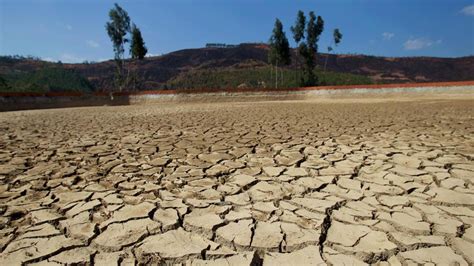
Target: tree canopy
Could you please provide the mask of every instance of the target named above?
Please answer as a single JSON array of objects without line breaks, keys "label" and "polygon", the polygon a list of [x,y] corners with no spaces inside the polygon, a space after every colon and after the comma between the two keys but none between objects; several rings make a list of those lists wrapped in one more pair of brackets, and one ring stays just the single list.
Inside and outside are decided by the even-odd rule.
[{"label": "tree canopy", "polygon": [[130,49],[131,58],[134,59],[143,59],[148,51],[146,47],[139,28],[134,24],[133,23],[132,30],[132,37]]},{"label": "tree canopy", "polygon": [[319,38],[322,33],[324,29],[324,21],[321,16],[316,17],[313,11],[312,10],[309,14],[309,19],[310,17],[307,27],[307,44],[314,54],[316,54],[318,50],[318,46],[317,44],[319,40]]},{"label": "tree canopy", "polygon": [[304,32],[306,25],[306,18],[303,11],[299,10],[297,14],[297,18],[294,26],[291,27],[291,30],[293,34],[293,37],[295,41],[297,44],[303,39],[304,39]]},{"label": "tree canopy", "polygon": [[291,60],[290,53],[290,48],[288,40],[283,30],[283,26],[280,20],[276,19],[274,27],[270,41],[270,45],[269,60],[271,64],[279,65],[286,65],[290,64]]},{"label": "tree canopy", "polygon": [[343,35],[342,34],[338,28],[334,29],[333,35],[335,46],[337,46],[340,42],[342,38]]},{"label": "tree canopy", "polygon": [[124,52],[124,44],[129,40],[125,37],[130,31],[130,18],[128,15],[128,13],[117,4],[115,3],[113,8],[109,11],[109,22],[106,23],[106,29],[109,36],[112,42],[115,54],[115,59],[122,59]]}]

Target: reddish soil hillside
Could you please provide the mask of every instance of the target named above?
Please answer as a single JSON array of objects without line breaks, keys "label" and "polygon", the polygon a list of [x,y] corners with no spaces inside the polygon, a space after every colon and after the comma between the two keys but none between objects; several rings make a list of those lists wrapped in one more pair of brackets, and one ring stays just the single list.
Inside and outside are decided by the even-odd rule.
[{"label": "reddish soil hillside", "polygon": [[[359,55],[329,55],[327,69],[331,71],[358,74],[371,77],[377,83],[439,82],[460,81],[474,80],[474,56],[455,58],[413,57],[396,58]],[[131,63],[131,68],[137,70],[146,82],[145,89],[156,89],[161,87],[164,83],[182,72],[198,69],[217,69],[227,67],[243,68],[263,66],[267,65],[267,45],[244,44],[233,48],[205,48],[181,50],[157,57],[149,57],[144,60]],[[106,91],[113,88],[113,78],[115,67],[113,60],[104,62],[84,64],[63,64],[64,67],[74,69],[89,80],[98,91]],[[10,72],[30,72],[42,67],[55,64],[41,61],[23,60],[14,60],[10,62],[0,62],[0,75]],[[327,54],[319,54],[318,65],[323,67]]]}]

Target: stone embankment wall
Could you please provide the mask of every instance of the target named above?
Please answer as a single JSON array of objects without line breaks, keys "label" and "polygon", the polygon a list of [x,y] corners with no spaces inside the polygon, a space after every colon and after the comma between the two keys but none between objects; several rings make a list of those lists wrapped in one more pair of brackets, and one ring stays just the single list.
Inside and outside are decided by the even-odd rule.
[{"label": "stone embankment wall", "polygon": [[161,101],[207,101],[262,100],[288,100],[305,99],[313,97],[364,97],[368,95],[378,96],[395,94],[399,96],[405,94],[409,97],[418,93],[461,93],[474,96],[474,81],[465,81],[463,82],[428,83],[404,84],[362,85],[338,86],[327,86],[285,89],[224,89],[220,90],[206,89],[189,91],[171,90],[164,90],[133,92],[84,94],[80,93],[0,93],[0,111],[9,111],[35,109],[57,108],[91,106],[102,106],[121,105],[140,104]]}]

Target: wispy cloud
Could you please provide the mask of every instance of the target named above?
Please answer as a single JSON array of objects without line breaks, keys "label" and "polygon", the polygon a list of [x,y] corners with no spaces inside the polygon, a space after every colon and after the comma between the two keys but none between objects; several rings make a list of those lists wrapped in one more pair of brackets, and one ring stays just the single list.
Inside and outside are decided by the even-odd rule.
[{"label": "wispy cloud", "polygon": [[474,5],[469,5],[471,6],[467,6],[463,8],[460,12],[465,15],[472,16],[474,16]]},{"label": "wispy cloud", "polygon": [[79,57],[73,54],[67,53],[62,53],[60,57],[60,61],[64,62],[65,63],[79,63],[84,61],[85,59],[81,57]]},{"label": "wispy cloud", "polygon": [[89,47],[93,48],[97,48],[100,47],[99,43],[96,42],[92,40],[87,40],[86,43]]},{"label": "wispy cloud", "polygon": [[441,44],[443,40],[439,40],[433,41],[429,39],[425,38],[410,38],[405,42],[403,46],[404,46],[405,50],[418,50],[430,47],[436,44]]},{"label": "wispy cloud", "polygon": [[390,40],[396,35],[393,33],[389,32],[385,32],[383,33],[382,34],[383,40]]},{"label": "wispy cloud", "polygon": [[50,62],[54,62],[58,61],[50,57],[44,57],[46,58],[42,58],[42,60]]},{"label": "wispy cloud", "polygon": [[160,56],[160,54],[148,53],[147,52],[146,57],[153,57]]},{"label": "wispy cloud", "polygon": [[64,25],[64,26],[66,30],[71,31],[73,29],[71,25],[67,24]]}]

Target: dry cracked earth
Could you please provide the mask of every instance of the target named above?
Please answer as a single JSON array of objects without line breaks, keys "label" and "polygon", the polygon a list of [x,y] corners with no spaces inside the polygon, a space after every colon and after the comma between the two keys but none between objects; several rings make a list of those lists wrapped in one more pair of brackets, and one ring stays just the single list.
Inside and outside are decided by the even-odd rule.
[{"label": "dry cracked earth", "polygon": [[275,102],[159,104],[135,106],[80,108],[0,113],[0,265],[38,264],[43,265],[117,265],[152,264],[215,265],[362,265],[366,264],[387,265],[472,265],[474,261],[474,116],[473,100],[416,100],[393,102],[361,102],[357,103],[302,101]]}]

